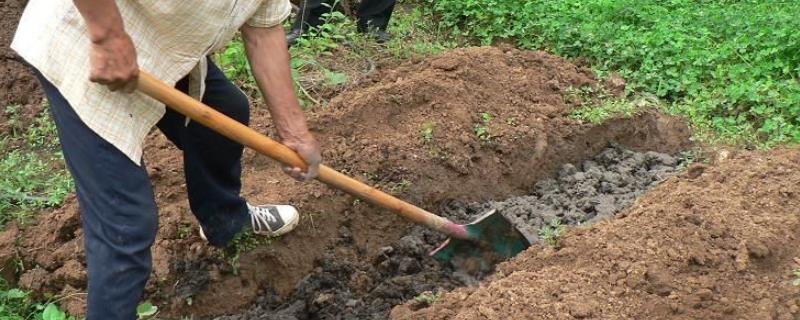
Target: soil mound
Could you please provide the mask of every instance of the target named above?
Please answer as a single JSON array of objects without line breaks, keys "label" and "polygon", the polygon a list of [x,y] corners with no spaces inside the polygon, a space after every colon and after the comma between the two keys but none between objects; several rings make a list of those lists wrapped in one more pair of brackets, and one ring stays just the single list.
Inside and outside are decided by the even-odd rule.
[{"label": "soil mound", "polygon": [[792,272],[800,267],[799,215],[796,209],[800,203],[796,187],[800,182],[800,149],[766,152],[747,152],[731,155],[723,153],[716,165],[694,164],[683,174],[669,179],[643,196],[614,220],[600,223],[588,228],[577,228],[564,237],[559,248],[534,247],[498,267],[498,272],[487,282],[478,287],[462,288],[444,295],[430,307],[415,311],[416,305],[410,304],[394,308],[393,319],[571,319],[575,318],[632,319],[796,319],[800,310],[800,289],[792,283],[796,278]]},{"label": "soil mound", "polygon": [[[381,70],[333,100],[328,106],[309,111],[310,124],[322,145],[326,164],[432,211],[456,198],[467,203],[527,194],[532,184],[555,173],[563,163],[580,163],[602,151],[612,140],[632,149],[673,153],[687,145],[689,131],[681,120],[648,113],[629,119],[616,119],[601,125],[585,124],[566,117],[579,102],[567,89],[585,86],[600,88],[590,71],[547,53],[493,48],[469,48],[447,52],[431,58]],[[197,225],[187,207],[180,152],[155,131],[144,154],[160,210],[160,230],[153,249],[154,271],[147,289],[148,298],[159,305],[162,318],[198,317],[241,312],[261,295],[284,304],[302,279],[332,258],[341,265],[356,265],[362,271],[382,249],[405,236],[412,226],[398,217],[317,183],[299,184],[284,176],[273,161],[249,151],[245,153],[243,195],[254,203],[293,203],[303,214],[297,230],[232,259],[209,247],[197,235]],[[64,207],[45,214],[35,223],[11,236],[10,231],[0,234],[0,239],[18,239],[1,244],[18,253],[23,266],[19,283],[45,292],[66,293],[85,290],[82,239],[76,202],[72,200]],[[264,133],[272,130],[268,114],[263,106],[254,106],[251,125]],[[81,312],[81,295],[73,295],[62,301],[74,312]]]},{"label": "soil mound", "polygon": [[[19,105],[23,107],[19,121],[23,123],[28,123],[43,109],[40,104],[43,94],[34,75],[23,63],[22,59],[9,47],[17,27],[18,22],[27,0],[0,0],[0,109],[10,105]],[[8,129],[6,124],[7,120],[5,112],[0,112],[0,134],[6,133]]]}]

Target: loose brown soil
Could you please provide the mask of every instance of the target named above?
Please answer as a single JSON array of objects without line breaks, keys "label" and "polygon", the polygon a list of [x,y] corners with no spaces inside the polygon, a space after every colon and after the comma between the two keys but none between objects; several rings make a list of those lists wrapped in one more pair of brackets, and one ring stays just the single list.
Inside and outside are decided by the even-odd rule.
[{"label": "loose brown soil", "polygon": [[[310,124],[323,146],[327,164],[431,210],[453,199],[467,202],[497,199],[526,194],[533,183],[552,174],[564,163],[579,163],[593,156],[614,140],[632,149],[674,152],[686,146],[688,131],[680,120],[649,113],[630,119],[613,120],[599,126],[580,123],[566,117],[578,102],[566,94],[569,88],[598,85],[591,71],[545,53],[491,48],[473,48],[452,51],[426,60],[413,61],[396,68],[383,68],[332,101],[327,108],[309,111]],[[154,252],[154,271],[146,295],[160,306],[164,318],[188,315],[203,316],[234,313],[249,306],[261,292],[274,292],[276,297],[289,297],[298,282],[315,268],[315,262],[334,249],[335,257],[358,263],[404,235],[411,225],[398,217],[316,183],[300,184],[285,177],[270,159],[246,152],[243,194],[252,202],[293,203],[304,213],[297,231],[244,254],[239,261],[238,276],[218,251],[209,247],[199,238],[185,196],[180,153],[155,131],[146,150],[146,159],[160,208],[161,224]],[[16,245],[1,244],[18,253],[25,267],[18,281],[22,286],[60,294],[86,290],[77,203],[72,199],[64,207],[42,215],[38,222],[7,238],[16,240]],[[253,109],[253,126],[264,133],[272,130],[268,115],[262,105]],[[82,313],[81,295],[74,295],[63,302],[73,312]],[[352,240],[339,249],[342,227],[346,227]],[[479,140],[474,126],[485,125],[488,135]],[[433,128],[430,140],[423,139],[422,128]],[[484,124],[480,113],[491,113],[492,120]],[[17,232],[12,226],[7,233]]]},{"label": "loose brown soil", "polygon": [[23,64],[23,60],[14,53],[9,47],[22,11],[28,0],[0,0],[0,135],[7,133],[10,128],[7,122],[8,115],[4,111],[6,106],[15,105],[21,106],[17,126],[24,128],[43,110],[41,103],[43,94],[33,73]]},{"label": "loose brown soil", "polygon": [[797,319],[800,311],[800,288],[791,283],[796,279],[792,272],[800,267],[800,224],[798,188],[800,181],[800,149],[764,152],[721,153],[715,165],[694,164],[685,174],[669,179],[641,198],[619,218],[590,227],[575,229],[564,238],[559,249],[533,247],[501,266],[491,280],[477,287],[459,289],[445,295],[431,307],[413,311],[417,306],[411,304],[395,308],[393,319],[568,319],[579,318],[612,319]]}]

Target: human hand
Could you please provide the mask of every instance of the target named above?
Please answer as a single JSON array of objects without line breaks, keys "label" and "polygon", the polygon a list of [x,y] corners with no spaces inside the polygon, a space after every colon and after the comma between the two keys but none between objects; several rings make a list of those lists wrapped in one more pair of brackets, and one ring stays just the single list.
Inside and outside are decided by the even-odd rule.
[{"label": "human hand", "polygon": [[299,181],[307,181],[316,178],[318,174],[321,161],[321,154],[319,145],[312,135],[309,133],[298,138],[293,138],[283,139],[282,143],[296,152],[304,160],[308,167],[305,173],[300,167],[294,167],[284,166],[283,171],[288,175]]},{"label": "human hand", "polygon": [[127,93],[131,93],[136,89],[139,70],[136,58],[136,52],[130,36],[123,31],[123,32],[105,37],[96,41],[92,41],[90,53],[90,81],[105,85],[112,91],[120,90]]}]

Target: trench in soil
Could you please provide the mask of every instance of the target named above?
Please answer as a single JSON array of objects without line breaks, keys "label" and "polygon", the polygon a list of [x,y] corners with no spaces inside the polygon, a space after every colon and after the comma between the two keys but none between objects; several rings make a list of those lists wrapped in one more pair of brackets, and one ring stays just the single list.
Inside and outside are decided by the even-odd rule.
[{"label": "trench in soil", "polygon": [[[445,236],[420,226],[411,227],[407,234],[370,254],[358,249],[353,237],[360,237],[347,223],[339,228],[335,242],[316,263],[315,269],[297,284],[292,294],[287,298],[277,295],[274,291],[262,290],[255,303],[244,312],[212,318],[217,320],[262,319],[386,319],[394,306],[411,301],[410,306],[412,310],[425,307],[444,292],[462,286],[474,285],[493,271],[442,263],[428,256],[428,252],[445,240]],[[604,219],[610,219],[645,192],[684,167],[686,161],[676,154],[670,154],[653,151],[635,151],[613,142],[598,154],[584,161],[562,164],[554,177],[543,179],[532,184],[528,194],[494,201],[468,203],[455,199],[441,201],[438,213],[464,224],[489,209],[496,209],[525,233],[535,235],[557,221],[566,226],[585,226]],[[528,250],[537,250],[536,245]]]},{"label": "trench in soil", "polygon": [[[599,125],[584,124],[568,116],[582,101],[570,95],[570,88],[592,87],[595,93],[605,86],[594,78],[593,71],[547,53],[497,48],[466,48],[379,71],[332,100],[327,107],[309,111],[309,125],[323,146],[323,157],[328,165],[428,210],[465,222],[491,204],[499,207],[531,232],[559,214],[565,223],[583,223],[609,216],[674,167],[675,157],[645,153],[650,150],[673,155],[688,145],[689,130],[682,120],[650,112],[627,119],[614,119]],[[247,150],[244,157],[243,194],[252,203],[292,203],[303,213],[298,228],[289,234],[241,255],[235,274],[227,260],[200,239],[186,200],[181,153],[156,131],[149,137],[145,156],[160,212],[160,227],[153,250],[153,271],[144,297],[159,305],[161,319],[180,319],[185,316],[204,319],[231,314],[227,319],[270,319],[269,313],[288,319],[385,318],[391,307],[428,292],[434,293],[473,283],[477,277],[448,269],[426,256],[427,251],[444,237],[412,225],[396,216],[317,183],[299,184],[284,176],[273,161]],[[23,262],[25,268],[17,280],[20,287],[68,296],[61,305],[77,315],[84,310],[84,296],[73,293],[86,291],[85,256],[77,202],[72,198],[63,207],[44,214],[32,225],[22,229],[11,226],[0,234],[0,263]],[[251,115],[252,126],[263,133],[274,130],[265,107],[255,106]],[[545,182],[547,178],[576,182],[573,187]],[[477,125],[491,134],[481,139],[475,135]],[[420,135],[420,128],[432,128],[429,139]],[[583,164],[599,154],[599,160]],[[603,151],[616,142],[615,150]]]}]

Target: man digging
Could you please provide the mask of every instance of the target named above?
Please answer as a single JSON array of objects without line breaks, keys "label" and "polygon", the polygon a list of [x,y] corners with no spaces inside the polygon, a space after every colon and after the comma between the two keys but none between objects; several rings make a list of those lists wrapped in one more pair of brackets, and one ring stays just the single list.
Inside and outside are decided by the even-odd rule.
[{"label": "man digging", "polygon": [[151,246],[155,238],[158,224],[156,203],[142,158],[143,142],[154,125],[183,152],[187,190],[191,209],[201,225],[201,232],[211,245],[225,246],[240,232],[252,232],[266,236],[276,236],[291,231],[299,220],[298,212],[289,205],[251,205],[240,196],[242,146],[180,115],[141,93],[135,91],[139,67],[243,124],[249,123],[249,103],[247,98],[206,56],[223,47],[237,30],[241,30],[254,76],[265,98],[281,141],[300,155],[308,165],[307,172],[297,168],[283,168],[286,173],[300,181],[316,177],[321,159],[318,144],[309,131],[293,90],[286,40],[281,24],[291,11],[289,0],[139,1],[87,0],[61,1],[31,0],[25,9],[11,47],[36,69],[56,123],[66,163],[76,183],[88,265],[88,295],[87,320],[136,319],[136,308],[151,270]]}]

